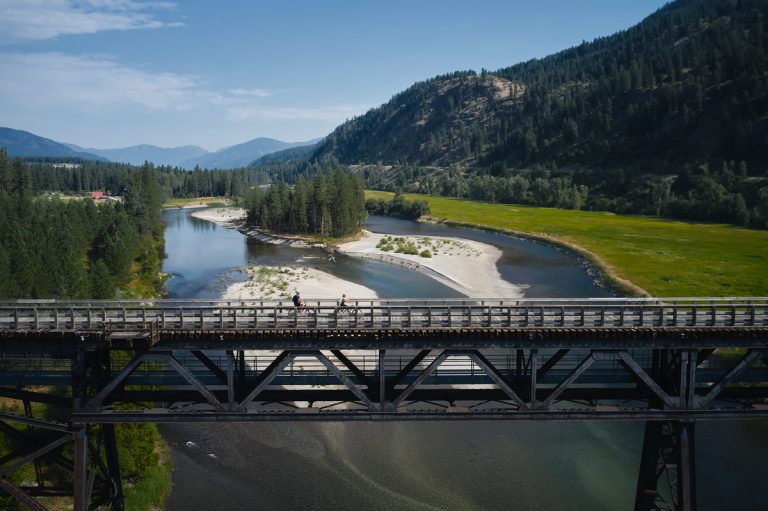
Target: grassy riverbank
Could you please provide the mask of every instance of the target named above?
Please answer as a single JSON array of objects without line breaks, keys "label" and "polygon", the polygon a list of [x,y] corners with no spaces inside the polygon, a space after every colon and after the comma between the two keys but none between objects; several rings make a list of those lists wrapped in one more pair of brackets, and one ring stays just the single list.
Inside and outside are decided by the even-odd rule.
[{"label": "grassy riverbank", "polygon": [[[629,282],[655,296],[768,296],[768,231],[751,230],[728,225],[691,223],[641,216],[623,216],[609,213],[565,210],[477,202],[462,199],[406,194],[407,199],[428,201],[432,219],[477,226],[545,239],[579,248],[594,256],[611,277]],[[366,198],[387,199],[394,195],[386,192],[366,191]]]},{"label": "grassy riverbank", "polygon": [[163,204],[163,208],[167,209],[176,208],[190,208],[216,206],[228,206],[232,204],[232,200],[224,197],[198,197],[194,198],[168,198]]}]

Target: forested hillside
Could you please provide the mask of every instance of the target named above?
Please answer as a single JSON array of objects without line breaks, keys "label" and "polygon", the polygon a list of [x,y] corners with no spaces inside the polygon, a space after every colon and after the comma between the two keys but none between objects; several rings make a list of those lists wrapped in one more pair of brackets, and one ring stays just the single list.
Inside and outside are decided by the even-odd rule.
[{"label": "forested hillside", "polygon": [[766,112],[768,99],[768,35],[765,28],[768,4],[761,0],[677,0],[628,30],[543,58],[488,73],[460,72],[417,83],[384,105],[339,127],[321,148],[344,162],[435,164],[462,162],[490,167],[546,164],[559,167],[570,164],[652,167],[683,162],[700,164],[715,159],[765,163],[768,159]]},{"label": "forested hillside", "polygon": [[484,199],[644,213],[720,221],[763,227],[768,223],[768,73],[768,3],[763,0],[680,0],[670,3],[633,28],[550,56],[491,72],[458,72],[418,83],[380,107],[340,126],[320,145],[315,158],[331,155],[346,164],[391,164],[390,171],[410,173],[410,180],[381,171],[372,181],[384,184],[404,181],[409,190]]}]

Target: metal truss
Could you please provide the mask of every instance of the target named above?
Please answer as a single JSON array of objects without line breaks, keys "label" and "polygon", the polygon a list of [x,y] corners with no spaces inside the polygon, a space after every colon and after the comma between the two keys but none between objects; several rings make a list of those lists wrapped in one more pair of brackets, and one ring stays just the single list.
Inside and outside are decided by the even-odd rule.
[{"label": "metal truss", "polygon": [[[736,360],[719,359],[713,367],[706,366],[713,349],[654,350],[640,360],[632,350],[608,349],[574,350],[516,350],[515,359],[502,365],[478,349],[425,349],[408,355],[396,354],[401,363],[394,369],[387,364],[388,350],[378,350],[364,361],[365,367],[343,350],[284,350],[260,355],[271,360],[264,368],[246,368],[245,352],[229,350],[216,362],[203,352],[140,352],[114,373],[102,367],[77,397],[74,418],[85,423],[191,421],[217,420],[232,421],[288,420],[369,420],[512,419],[578,419],[690,420],[747,417],[768,417],[759,400],[768,397],[766,386],[738,386],[746,374],[763,382],[768,381],[765,363],[766,349],[746,349]],[[136,384],[135,375],[142,364],[149,382],[156,383],[143,386]],[[144,403],[145,409],[130,410],[115,406],[124,403]],[[174,390],[156,387],[158,381],[175,381]]]},{"label": "metal truss", "polygon": [[[36,497],[71,496],[74,511],[82,511],[108,505],[115,511],[124,511],[122,486],[113,424],[94,426],[74,425],[6,412],[0,412],[0,433],[14,449],[0,458],[0,489],[30,510],[43,511],[47,509]],[[72,473],[72,487],[62,487],[46,479],[43,464],[55,465],[65,473]],[[17,470],[31,463],[35,466],[35,484],[15,484],[9,477]],[[65,445],[73,443],[71,458],[66,452]],[[101,452],[106,454],[106,463],[102,462]],[[29,410],[29,401],[25,401],[25,409]]]},{"label": "metal truss", "polygon": [[[29,375],[12,376],[10,369],[0,374],[17,384],[0,388],[0,395],[25,402],[26,415],[0,414],[0,432],[11,440],[15,449],[0,459],[0,488],[32,509],[42,509],[34,499],[36,495],[73,494],[78,511],[105,503],[122,510],[122,493],[113,424],[137,422],[366,421],[535,420],[607,420],[646,421],[646,426],[635,503],[636,510],[695,509],[694,425],[697,420],[768,419],[768,350],[763,333],[735,331],[725,337],[736,355],[722,356],[713,334],[699,338],[687,330],[671,341],[640,328],[615,340],[600,333],[590,339],[587,331],[560,330],[519,332],[525,341],[501,342],[509,333],[473,330],[471,335],[415,331],[398,340],[393,333],[383,343],[379,332],[339,334],[332,337],[313,331],[271,333],[268,337],[217,336],[205,331],[170,335],[166,338],[152,334],[153,343],[129,332],[94,343],[82,337],[65,383],[72,389],[72,400],[18,388],[21,379],[47,376],[43,365]],[[69,423],[52,423],[31,417],[30,401],[46,402],[65,407],[72,414]],[[43,476],[42,463],[54,463],[73,473],[73,489],[52,488]],[[36,485],[24,487],[15,485],[5,476],[30,463],[36,466]],[[74,441],[74,458],[63,455],[62,446]],[[104,448],[106,462],[98,453]]]}]

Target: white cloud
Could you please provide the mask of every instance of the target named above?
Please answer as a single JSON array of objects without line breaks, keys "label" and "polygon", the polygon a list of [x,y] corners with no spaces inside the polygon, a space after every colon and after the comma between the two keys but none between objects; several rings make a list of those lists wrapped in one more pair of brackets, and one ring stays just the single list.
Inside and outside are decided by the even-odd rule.
[{"label": "white cloud", "polygon": [[152,72],[123,65],[106,56],[92,55],[73,55],[61,53],[10,53],[0,53],[0,112],[35,113],[62,111],[103,116],[114,113],[166,112],[198,110],[210,113],[218,112],[220,118],[238,122],[255,120],[316,121],[339,122],[365,112],[372,105],[360,104],[336,104],[306,107],[273,105],[265,103],[272,92],[258,88],[231,88],[225,91],[209,90],[198,77],[166,72]]},{"label": "white cloud", "polygon": [[58,53],[0,53],[0,69],[4,70],[0,78],[0,102],[12,102],[15,106],[44,107],[48,105],[66,105],[70,108],[87,110],[129,105],[137,105],[153,110],[182,109],[190,108],[201,101],[210,102],[215,95],[201,89],[195,77],[171,73],[152,73],[124,66],[103,57],[70,55]]},{"label": "white cloud", "polygon": [[121,30],[152,29],[182,25],[178,22],[168,23],[158,19],[154,11],[172,9],[176,5],[168,2],[151,2],[132,0],[0,0],[0,43],[11,43],[28,40],[42,40],[54,38],[61,35],[93,33],[108,30]]},{"label": "white cloud", "polygon": [[230,89],[230,93],[236,96],[267,97],[273,95],[273,92],[264,89],[254,88],[250,89],[239,88],[235,89]]}]

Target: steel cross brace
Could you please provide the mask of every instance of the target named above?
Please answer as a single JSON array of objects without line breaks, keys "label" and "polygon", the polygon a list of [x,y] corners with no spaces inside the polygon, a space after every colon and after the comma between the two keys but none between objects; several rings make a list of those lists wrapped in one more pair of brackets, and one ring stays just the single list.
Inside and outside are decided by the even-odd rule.
[{"label": "steel cross brace", "polygon": [[[259,394],[270,384],[272,380],[292,362],[297,358],[302,357],[310,357],[315,358],[320,362],[364,404],[369,410],[373,410],[377,408],[360,386],[353,381],[347,376],[324,354],[319,350],[311,350],[307,351],[285,351],[281,353],[259,377],[258,382],[239,404],[240,410],[244,409],[247,405],[254,401]],[[343,361],[340,358],[340,362],[345,365]]]},{"label": "steel cross brace", "polygon": [[677,408],[676,400],[662,389],[660,385],[624,350],[615,354],[624,367],[633,374],[646,386],[650,389],[653,394],[657,397],[669,408]]},{"label": "steel cross brace", "polygon": [[725,389],[726,385],[747,368],[757,358],[768,354],[768,350],[754,349],[756,350],[748,350],[731,369],[724,374],[710,389],[704,396],[695,396],[695,406],[699,408],[705,408]]},{"label": "steel cross brace", "polygon": [[[12,497],[30,509],[38,510],[46,508],[28,493],[8,480],[8,475],[28,463],[37,461],[47,455],[66,469],[74,471],[73,508],[77,511],[87,511],[91,502],[98,469],[115,488],[110,497],[102,502],[112,502],[115,510],[122,511],[122,495],[118,469],[108,470],[100,459],[98,446],[94,447],[88,440],[87,426],[76,428],[70,427],[65,431],[57,424],[38,419],[13,417],[11,420],[58,431],[59,436],[52,439],[43,440],[22,432],[3,424],[3,430],[14,437],[18,441],[31,443],[2,458],[10,462],[0,467],[0,486]],[[54,452],[70,441],[74,441],[74,463],[61,455]],[[89,470],[88,455],[89,450],[96,467]],[[39,479],[38,486],[30,491],[45,491]],[[114,452],[115,458],[109,461],[110,465],[118,463]],[[113,479],[116,472],[118,480]]]},{"label": "steel cross brace", "polygon": [[223,408],[222,404],[208,388],[199,380],[170,353],[144,353],[135,357],[128,365],[85,404],[84,409],[94,411],[101,409],[106,398],[120,386],[139,366],[142,362],[159,362],[164,363],[175,370],[178,374],[200,393],[206,400],[217,409]]}]

